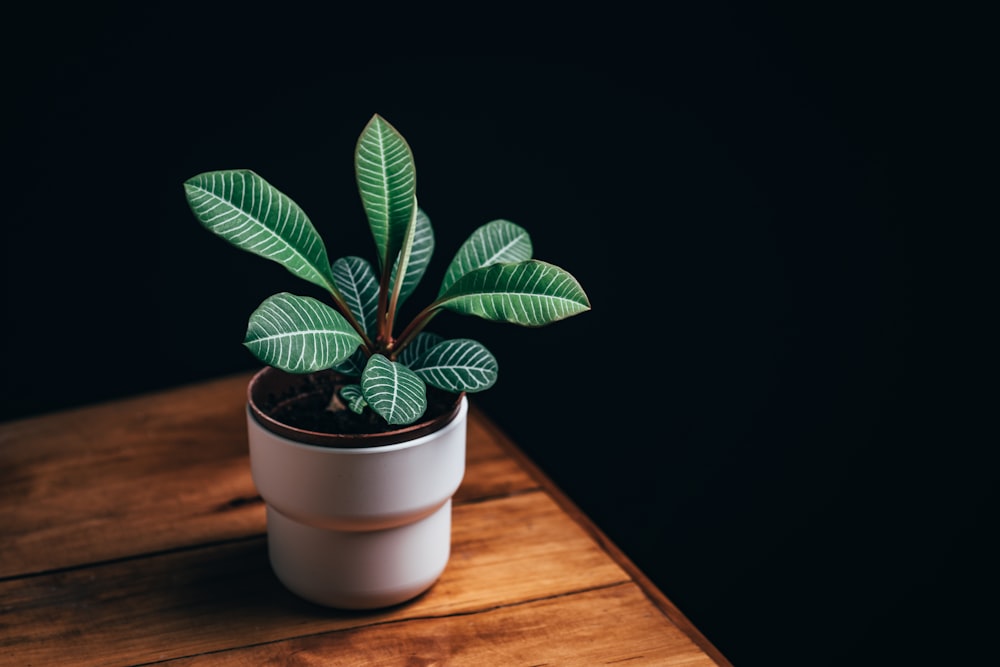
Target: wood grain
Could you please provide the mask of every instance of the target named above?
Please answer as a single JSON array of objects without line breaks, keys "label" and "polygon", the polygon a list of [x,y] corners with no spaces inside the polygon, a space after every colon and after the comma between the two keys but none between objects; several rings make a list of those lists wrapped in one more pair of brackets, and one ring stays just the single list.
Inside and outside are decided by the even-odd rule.
[{"label": "wood grain", "polygon": [[[247,454],[245,414],[242,407],[248,375],[240,375],[208,384],[45,417],[7,423],[0,430],[0,532],[3,548],[0,552],[0,578],[33,573],[263,534],[265,530],[264,506],[252,482]],[[537,484],[499,446],[496,435],[475,421],[469,428],[467,471],[454,502],[459,503],[536,488]]]},{"label": "wood grain", "polygon": [[629,577],[595,545],[578,525],[566,521],[558,507],[539,491],[454,508],[453,554],[442,580],[416,602],[387,611],[363,614],[331,612],[301,601],[285,591],[270,572],[263,538],[6,581],[0,584],[0,637],[17,639],[18,650],[30,663],[44,665],[69,664],[88,665],[133,664],[224,649],[391,620],[456,615],[627,582]]},{"label": "wood grain", "polygon": [[455,497],[452,556],[444,575],[429,592],[407,604],[373,612],[340,612],[305,603],[281,587],[267,561],[264,508],[250,478],[244,410],[247,373],[205,383],[0,425],[0,665],[370,665],[529,665],[534,664],[729,665],[723,656],[475,405],[471,404],[466,478]]},{"label": "wood grain", "polygon": [[[414,619],[406,622],[378,622],[345,630],[258,645],[219,654],[209,654],[162,663],[167,667],[192,667],[209,664],[219,667],[274,666],[302,667],[324,665],[351,667],[411,667],[415,665],[625,665],[632,667],[675,665],[707,667],[715,664],[693,642],[659,614],[635,584],[621,584],[564,598],[557,597],[479,611],[468,615]],[[558,618],[560,623],[543,623],[538,620]],[[630,619],[624,624],[615,619]]]}]

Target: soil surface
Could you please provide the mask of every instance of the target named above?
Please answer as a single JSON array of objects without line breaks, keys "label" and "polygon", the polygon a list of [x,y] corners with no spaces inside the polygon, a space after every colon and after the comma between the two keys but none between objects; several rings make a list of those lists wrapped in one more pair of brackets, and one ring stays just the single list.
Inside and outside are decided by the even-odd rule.
[{"label": "soil surface", "polygon": [[[350,410],[339,397],[338,391],[347,384],[357,384],[357,378],[348,378],[332,372],[323,372],[297,376],[294,383],[279,394],[269,393],[261,402],[260,409],[271,418],[295,428],[321,433],[340,434],[376,434],[397,430],[400,426],[391,426],[369,408],[359,415]],[[416,423],[421,423],[451,412],[455,407],[458,395],[427,386],[428,405],[426,412]]]}]

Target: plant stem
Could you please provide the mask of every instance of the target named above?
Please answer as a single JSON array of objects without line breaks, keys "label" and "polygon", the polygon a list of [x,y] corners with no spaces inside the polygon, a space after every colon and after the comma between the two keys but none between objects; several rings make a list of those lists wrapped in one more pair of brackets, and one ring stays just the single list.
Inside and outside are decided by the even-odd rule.
[{"label": "plant stem", "polygon": [[393,346],[392,333],[394,325],[399,296],[402,291],[411,253],[416,227],[416,216],[418,209],[417,201],[414,195],[413,208],[406,229],[401,247],[395,264],[395,280],[392,286],[392,290],[389,300],[386,314],[387,328],[387,336],[386,345],[391,350]]},{"label": "plant stem", "polygon": [[377,316],[377,326],[376,345],[388,346],[391,342],[391,331],[389,328],[391,321],[388,317],[387,309],[388,307],[388,286],[391,279],[392,267],[387,258],[383,263],[383,267],[378,295]]},{"label": "plant stem", "polygon": [[407,326],[401,333],[397,339],[394,348],[394,354],[406,347],[419,332],[423,330],[426,326],[441,310],[437,305],[431,304],[417,315]]}]

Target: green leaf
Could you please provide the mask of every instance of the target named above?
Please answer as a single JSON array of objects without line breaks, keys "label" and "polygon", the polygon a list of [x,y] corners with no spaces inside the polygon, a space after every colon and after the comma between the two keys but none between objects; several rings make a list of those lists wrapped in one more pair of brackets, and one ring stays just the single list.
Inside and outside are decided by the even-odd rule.
[{"label": "green leaf", "polygon": [[438,306],[457,313],[475,315],[488,320],[506,322],[527,326],[540,326],[590,310],[590,303],[581,286],[573,276],[559,267],[537,260],[528,260],[515,264],[496,264],[475,270],[462,277],[439,299]]},{"label": "green leaf", "polygon": [[428,384],[443,390],[456,393],[463,392],[478,392],[492,387],[497,378],[498,365],[494,356],[479,342],[469,339],[451,339],[437,344],[425,354],[411,368]]},{"label": "green leaf", "polygon": [[295,275],[327,290],[332,280],[326,248],[318,233],[304,212],[295,202],[272,186],[254,172],[247,170],[208,171],[189,179],[184,183],[186,197],[192,212],[202,225],[237,247],[279,263]]},{"label": "green leaf", "polygon": [[377,333],[378,279],[369,262],[361,257],[349,256],[337,260],[331,267],[334,283],[357,320],[372,337]]},{"label": "green leaf", "polygon": [[356,414],[362,414],[365,408],[368,405],[363,396],[361,386],[356,384],[343,386],[340,391],[340,395],[344,400],[350,410]]},{"label": "green leaf", "polygon": [[421,332],[399,354],[398,361],[403,364],[412,369],[414,365],[419,359],[424,354],[433,347],[444,340],[443,336],[429,332]]},{"label": "green leaf", "polygon": [[364,397],[370,407],[390,424],[408,424],[417,420],[426,411],[426,387],[424,381],[415,373],[400,363],[391,361],[381,354],[374,354],[370,358],[362,376],[361,384]]},{"label": "green leaf", "polygon": [[359,334],[351,327],[343,316],[325,304],[311,297],[303,297],[287,293],[278,293],[266,299],[251,315],[244,343],[261,362],[291,373],[308,373],[328,368],[342,361],[354,353],[361,341]]},{"label": "green leaf", "polygon": [[404,138],[395,128],[379,115],[375,114],[365,127],[358,141],[355,154],[355,171],[360,194],[377,249],[380,270],[396,258],[401,248],[406,231],[414,214],[416,186],[416,175],[412,153]]},{"label": "green leaf", "polygon": [[[424,275],[432,257],[435,245],[435,238],[429,217],[419,207],[416,216],[414,237],[404,279],[398,299],[397,308],[411,295]],[[399,262],[399,257],[394,266],[390,286],[394,285]]]},{"label": "green leaf", "polygon": [[531,240],[526,230],[511,222],[502,219],[487,223],[475,230],[459,249],[448,268],[437,296],[444,294],[448,288],[464,275],[476,269],[498,263],[513,263],[531,259],[533,250]]},{"label": "green leaf", "polygon": [[333,365],[331,368],[340,373],[349,377],[360,377],[367,362],[368,355],[359,347],[355,352],[346,359]]}]

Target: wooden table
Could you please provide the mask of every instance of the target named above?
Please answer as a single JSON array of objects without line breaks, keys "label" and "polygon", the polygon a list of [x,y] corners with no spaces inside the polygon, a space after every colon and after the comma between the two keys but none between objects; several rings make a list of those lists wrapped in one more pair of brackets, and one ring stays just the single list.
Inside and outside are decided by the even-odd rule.
[{"label": "wooden table", "polygon": [[289,594],[272,575],[267,559],[264,506],[253,485],[248,464],[244,410],[247,373],[149,395],[0,424],[0,665],[49,667],[67,665],[464,665],[726,665],[730,664],[656,587],[562,494],[473,403],[469,417],[467,475],[455,498],[452,557],[444,574],[430,591],[410,603],[375,612],[339,612],[312,605]]}]

